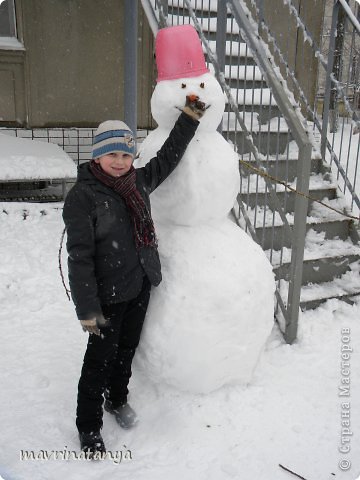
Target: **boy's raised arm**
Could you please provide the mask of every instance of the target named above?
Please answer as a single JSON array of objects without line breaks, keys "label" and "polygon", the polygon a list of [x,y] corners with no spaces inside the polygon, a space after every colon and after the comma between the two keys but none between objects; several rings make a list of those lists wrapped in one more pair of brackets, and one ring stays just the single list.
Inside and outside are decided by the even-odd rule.
[{"label": "boy's raised arm", "polygon": [[151,192],[157,188],[177,166],[181,159],[187,147],[194,135],[199,124],[199,120],[205,111],[205,105],[196,98],[187,97],[186,105],[176,122],[167,139],[155,157],[150,160],[146,166],[139,170],[143,170],[146,182]]}]

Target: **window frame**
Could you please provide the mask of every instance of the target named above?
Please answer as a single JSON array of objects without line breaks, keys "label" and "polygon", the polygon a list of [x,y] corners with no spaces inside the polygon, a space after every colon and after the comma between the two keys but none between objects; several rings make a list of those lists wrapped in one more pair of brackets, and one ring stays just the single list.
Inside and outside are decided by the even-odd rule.
[{"label": "window frame", "polygon": [[10,29],[9,35],[1,35],[1,32],[0,35],[0,39],[3,38],[17,38],[17,32],[16,15],[16,11],[15,0],[7,0],[8,2],[8,17],[9,31]]}]

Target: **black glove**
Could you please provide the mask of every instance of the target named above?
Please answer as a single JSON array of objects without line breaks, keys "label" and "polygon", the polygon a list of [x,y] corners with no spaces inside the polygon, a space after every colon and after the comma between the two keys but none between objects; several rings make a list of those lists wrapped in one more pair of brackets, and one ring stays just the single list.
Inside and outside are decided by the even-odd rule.
[{"label": "black glove", "polygon": [[186,96],[186,101],[185,105],[182,111],[196,120],[198,120],[204,115],[206,108],[205,103],[200,101],[198,96],[194,95],[188,95],[190,96]]}]

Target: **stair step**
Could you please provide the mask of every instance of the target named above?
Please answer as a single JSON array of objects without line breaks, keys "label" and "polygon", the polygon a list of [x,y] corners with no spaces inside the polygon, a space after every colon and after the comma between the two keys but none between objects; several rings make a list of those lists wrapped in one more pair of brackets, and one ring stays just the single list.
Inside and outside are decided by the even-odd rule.
[{"label": "stair step", "polygon": [[[277,178],[290,184],[295,180],[297,176],[298,158],[291,158],[285,159],[273,157],[263,158],[262,157],[261,162],[269,174]],[[245,165],[240,164],[242,180],[242,184],[247,184],[249,176],[253,175],[256,177],[252,170]],[[318,158],[314,157],[311,160],[311,172],[316,175],[322,171],[322,160]],[[240,158],[252,166],[257,168],[257,164],[253,159],[249,160],[244,156]]]},{"label": "stair step", "polygon": [[[205,36],[209,36],[210,40],[216,40],[217,22],[217,17],[205,15],[206,16],[200,17],[199,15],[198,20],[200,24],[205,35]],[[185,14],[181,14],[181,11],[179,15],[173,13],[169,13],[168,18],[168,24],[172,26],[180,25],[185,24],[190,24],[194,26],[194,22],[190,16]],[[238,24],[230,18],[227,18],[227,22],[226,31],[228,35],[231,35],[231,38],[238,41],[240,37],[239,36],[240,30]]]},{"label": "stair step", "polygon": [[[266,86],[265,81],[258,66],[254,65],[225,65],[224,70],[224,75],[228,85],[232,88],[237,88],[241,90],[243,89],[250,88],[250,89],[259,88]],[[215,74],[215,70],[212,64],[209,62],[209,69],[212,74]]]},{"label": "stair step", "polygon": [[349,265],[349,269],[342,275],[338,278],[336,278],[331,281],[318,284],[310,284],[303,287],[301,293],[301,299],[300,304],[302,309],[311,309],[315,308],[324,302],[330,299],[338,299],[350,301],[352,296],[360,295],[360,262],[355,262]]},{"label": "stair step", "polygon": [[[244,104],[249,105],[256,105],[265,107],[276,106],[276,101],[272,94],[270,89],[266,87],[266,88],[247,89],[238,91],[234,88],[231,89],[231,94],[235,101],[240,106]],[[238,109],[241,111],[241,108]]]},{"label": "stair step", "polygon": [[[260,115],[254,112],[245,112],[239,109],[239,118],[245,125],[247,131],[257,133],[257,132],[268,133],[276,133],[280,132],[285,133],[289,132],[289,128],[285,119],[281,117],[277,118],[272,118],[265,122],[260,117]],[[223,130],[227,132],[237,131],[242,131],[240,123],[234,112],[229,112],[225,111],[223,115]]]},{"label": "stair step", "polygon": [[[242,176],[241,187],[241,195],[256,194],[260,195],[265,194],[269,195],[269,191],[266,183],[263,177],[253,173],[247,176]],[[309,191],[336,191],[337,185],[335,181],[325,179],[322,173],[311,173],[309,180]],[[272,183],[278,194],[286,190],[285,186],[279,183],[275,184],[273,181]],[[297,181],[295,177],[292,182],[288,182],[287,185],[295,190]],[[288,194],[296,194],[288,190],[287,190]],[[343,203],[341,203],[340,208],[343,208]],[[334,208],[338,206],[329,205]],[[332,196],[331,201],[336,197]]]},{"label": "stair step", "polygon": [[[194,11],[202,11],[210,13],[217,13],[218,9],[218,0],[203,0],[199,2],[198,0],[190,0],[190,5]],[[178,9],[185,9],[187,12],[187,6],[183,0],[168,0],[167,4],[169,8]],[[200,2],[200,7],[199,5]]]},{"label": "stair step", "polygon": [[[291,133],[286,131],[275,132],[273,131],[252,131],[251,134],[252,135],[254,144],[258,151],[263,155],[269,155],[273,156],[277,154],[285,154],[288,145],[293,139]],[[237,146],[237,152],[241,155],[249,153],[250,148],[246,141],[247,133],[240,131],[235,132],[231,131],[225,133],[225,138]]]},{"label": "stair step", "polygon": [[[249,61],[253,56],[252,52],[245,42],[239,41],[233,41],[227,40],[225,44],[225,53],[226,57],[232,58],[243,57]],[[216,51],[216,41],[209,40],[209,45],[213,53],[217,52]],[[205,47],[202,49],[206,52]]]},{"label": "stair step", "polygon": [[[271,206],[271,200],[269,194],[265,195],[264,193],[242,193],[240,195],[243,201],[248,207],[253,208],[257,205],[260,206],[268,205],[269,209]],[[282,207],[286,213],[294,212],[295,207],[296,195],[294,192],[277,191],[277,197]],[[318,200],[324,201],[331,200],[336,198],[336,188],[327,188],[323,188],[315,189],[311,189],[309,193],[312,197]],[[308,205],[308,214],[311,212],[312,206],[314,202],[311,200],[309,200]]]},{"label": "stair step", "polygon": [[[282,225],[275,225],[273,226],[264,226],[266,227],[258,226],[255,229],[256,233],[261,245],[264,250],[268,250],[272,247],[276,250],[280,250],[282,246],[291,247],[290,239],[286,238],[285,234],[285,227]],[[312,229],[318,232],[325,232],[325,239],[333,239],[337,238],[345,240],[349,237],[350,227],[350,220],[343,219],[341,220],[327,220],[311,222],[307,222],[306,231]],[[243,228],[245,228],[245,223],[243,220]],[[259,224],[262,219],[257,223]]]},{"label": "stair step", "polygon": [[315,298],[311,300],[305,300],[300,302],[300,307],[302,311],[311,310],[315,309],[327,301],[332,300],[340,300],[352,305],[360,301],[360,289],[354,290],[356,291],[343,294],[330,294],[327,296],[319,298]]},{"label": "stair step", "polygon": [[[238,103],[238,109],[241,116],[245,113],[253,116],[254,121],[256,120],[257,124],[264,124],[270,121],[271,119],[281,117],[282,115],[280,110],[276,104],[272,104],[271,107],[264,104],[252,104],[249,98],[247,96],[246,101],[249,103]],[[231,108],[226,96],[225,100],[226,106],[224,114],[224,118],[230,117],[230,130],[233,129],[232,124],[235,124],[235,113],[231,111]],[[232,97],[236,100],[236,95]]]},{"label": "stair step", "polygon": [[[357,239],[353,241],[349,237],[344,240],[336,239],[325,239],[325,232],[319,232],[309,229],[306,235],[305,242],[304,257],[304,261],[310,261],[329,258],[332,257],[360,255],[360,241]],[[267,256],[274,266],[275,269],[285,263],[291,263],[291,249],[285,247],[280,250],[266,251],[265,252]]]},{"label": "stair step", "polygon": [[[356,260],[355,262],[349,264],[347,270],[339,276],[327,282],[315,283],[310,283],[302,287],[300,301],[300,307],[304,310],[317,308],[320,305],[326,301],[332,299],[339,299],[353,304],[352,297],[360,295],[360,261]],[[280,280],[279,284],[282,300],[287,299],[288,293],[288,282],[285,280]]]},{"label": "stair step", "polygon": [[[356,262],[360,262],[360,251],[358,254],[348,255],[343,255],[331,257],[326,257],[309,260],[304,260],[303,265],[303,272],[302,285],[315,284],[327,282],[331,281],[349,271],[350,264],[354,264]],[[276,280],[283,279],[289,281],[291,264],[289,263],[284,263],[283,265],[274,268],[274,271]]]}]

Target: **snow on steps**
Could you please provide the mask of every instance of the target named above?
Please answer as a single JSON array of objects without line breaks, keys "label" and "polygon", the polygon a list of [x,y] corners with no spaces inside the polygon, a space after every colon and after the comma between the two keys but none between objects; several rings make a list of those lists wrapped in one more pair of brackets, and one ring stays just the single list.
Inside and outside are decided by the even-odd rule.
[{"label": "snow on steps", "polygon": [[[203,32],[206,34],[216,34],[217,28],[217,17],[206,16],[202,17],[197,17],[202,27]],[[168,24],[175,26],[181,24],[189,24],[194,25],[192,18],[186,15],[177,15],[173,13],[168,15]],[[240,31],[239,26],[230,17],[227,20],[226,30],[227,34],[232,35],[239,35]]]},{"label": "snow on steps", "polygon": [[[255,81],[260,81],[264,79],[258,66],[254,65],[225,65],[224,74],[226,79],[246,80],[250,82]],[[211,71],[215,69],[213,67],[211,64],[210,69]]]},{"label": "snow on steps", "polygon": [[[325,239],[325,232],[320,232],[310,229],[306,236],[303,269],[303,285],[309,286],[314,283],[326,283],[331,281],[335,278],[345,274],[354,264],[360,262],[360,245],[352,242],[350,238],[343,240],[337,238],[333,239]],[[288,280],[290,272],[291,250],[286,247],[281,250],[272,252],[268,249],[265,253],[274,266],[274,270],[277,280],[282,279]],[[358,285],[360,289],[360,281]]]},{"label": "snow on steps", "polygon": [[[254,227],[260,242],[264,250],[272,249],[279,250],[283,247],[291,248],[291,239],[285,233],[286,231],[282,220],[278,212],[271,210],[269,206],[259,205],[255,208],[250,208],[244,203],[246,213],[251,223]],[[358,237],[354,228],[352,220],[340,214],[314,202],[311,207],[307,217],[307,224],[306,228],[308,233],[311,229],[317,232],[323,232],[325,239],[334,239],[338,238],[342,240],[349,239],[357,243]],[[323,202],[341,211],[347,212],[344,199],[340,198],[328,199],[324,197]],[[235,212],[241,227],[245,229],[246,225],[245,220],[239,211],[239,207],[235,205]],[[290,227],[294,226],[294,215],[292,211],[285,214]],[[269,200],[269,193],[267,197]]]},{"label": "snow on steps", "polygon": [[[349,270],[345,273],[335,278],[328,282],[316,283],[309,284],[302,287],[301,294],[300,305],[303,310],[314,309],[322,303],[330,299],[334,299],[335,298],[346,301],[349,303],[353,303],[352,297],[360,296],[360,261],[357,261],[349,265]],[[288,284],[286,281],[280,281],[280,291],[283,299],[287,298]]]},{"label": "snow on steps", "polygon": [[[253,58],[253,54],[245,42],[239,41],[234,41],[236,40],[231,41],[227,40],[225,46],[225,55],[231,57],[245,57],[246,59]],[[213,53],[217,52],[216,51],[216,40],[210,40],[209,45]],[[203,46],[204,53],[206,53],[205,47]]]},{"label": "snow on steps", "polygon": [[[212,12],[216,13],[217,12],[217,8],[218,0],[208,0],[199,2],[198,0],[190,0],[190,4],[192,8],[192,9],[196,10],[200,8],[204,11],[208,12]],[[187,9],[187,6],[184,0],[168,0],[168,3],[167,1],[169,7],[178,8],[182,8]]]}]

